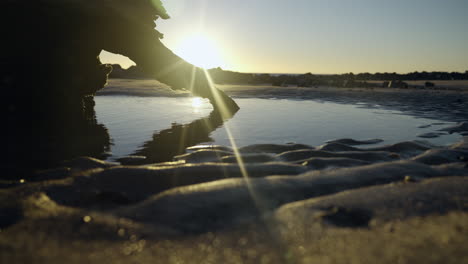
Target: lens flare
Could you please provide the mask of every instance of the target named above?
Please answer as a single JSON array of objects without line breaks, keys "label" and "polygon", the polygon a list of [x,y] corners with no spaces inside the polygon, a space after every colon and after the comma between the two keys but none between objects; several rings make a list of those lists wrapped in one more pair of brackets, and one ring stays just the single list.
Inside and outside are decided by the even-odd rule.
[{"label": "lens flare", "polygon": [[[263,205],[265,204],[260,197],[259,198],[254,189],[250,178],[247,170],[243,161],[242,156],[238,149],[238,147],[232,134],[228,124],[226,122],[224,125],[229,140],[238,164],[240,171],[245,182],[250,195],[252,199],[260,213],[264,211],[265,206]],[[223,119],[227,119],[232,116],[231,111],[225,105],[218,103],[223,101],[222,100],[217,90],[214,86],[214,83],[208,71],[204,68],[204,72],[208,81],[209,87],[219,108],[220,113]]]}]

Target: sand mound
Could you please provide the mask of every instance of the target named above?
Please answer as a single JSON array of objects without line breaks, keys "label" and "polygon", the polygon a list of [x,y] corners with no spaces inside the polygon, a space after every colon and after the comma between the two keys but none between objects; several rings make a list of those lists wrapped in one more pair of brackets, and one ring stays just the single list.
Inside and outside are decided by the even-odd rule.
[{"label": "sand mound", "polygon": [[[165,263],[222,262],[245,263],[283,263],[288,262],[309,263],[313,261],[334,263],[365,262],[393,263],[397,261],[435,263],[458,263],[466,257],[466,241],[468,226],[468,169],[466,161],[468,152],[466,136],[463,141],[448,147],[433,148],[420,142],[406,142],[375,148],[358,148],[354,146],[370,142],[347,139],[337,140],[318,147],[295,144],[280,145],[268,144],[248,146],[240,149],[238,157],[230,147],[216,146],[200,146],[188,148],[186,154],[176,157],[176,161],[136,166],[119,165],[85,157],[66,162],[59,168],[42,172],[23,182],[3,182],[0,191],[0,248],[2,259],[6,263],[38,262],[55,263],[104,263],[153,262],[157,259]],[[244,164],[238,165],[238,159],[245,160]]]}]

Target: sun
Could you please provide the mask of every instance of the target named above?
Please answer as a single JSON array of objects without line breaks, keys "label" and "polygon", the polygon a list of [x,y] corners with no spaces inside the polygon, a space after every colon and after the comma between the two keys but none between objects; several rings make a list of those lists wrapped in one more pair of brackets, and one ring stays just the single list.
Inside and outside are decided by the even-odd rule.
[{"label": "sun", "polygon": [[188,35],[179,43],[175,49],[176,54],[177,54],[184,59],[190,63],[202,68],[209,69],[217,67],[221,67],[224,63],[220,52],[218,47],[215,42],[206,35],[199,33],[196,34]]}]

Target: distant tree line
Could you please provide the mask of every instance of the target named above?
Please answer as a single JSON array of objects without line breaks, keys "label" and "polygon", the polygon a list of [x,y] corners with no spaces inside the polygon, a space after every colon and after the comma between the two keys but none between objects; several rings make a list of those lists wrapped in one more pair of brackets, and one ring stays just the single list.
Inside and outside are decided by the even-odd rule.
[{"label": "distant tree line", "polygon": [[119,64],[112,64],[112,70],[108,77],[110,78],[131,79],[135,79],[150,78],[144,74],[139,67],[135,66],[131,66],[127,69],[122,68]]},{"label": "distant tree line", "polygon": [[[271,74],[243,73],[224,70],[218,67],[208,70],[214,82],[218,84],[247,84],[256,85],[263,84],[277,86],[292,86],[311,87],[323,85],[341,87],[374,87],[379,86],[399,88],[406,88],[409,86],[403,81],[424,80],[468,80],[468,70],[463,73],[455,72],[413,72],[404,74],[392,73],[361,73],[357,74],[351,73],[326,75],[309,73],[301,74]],[[146,78],[145,74],[141,72],[137,66],[132,66],[127,69],[123,69],[119,64],[113,64],[113,70],[110,74],[109,78],[126,78],[133,79]],[[424,86],[429,87],[433,86],[433,83],[427,82]],[[369,81],[382,81],[379,84],[367,82]]]},{"label": "distant tree line", "polygon": [[291,85],[305,86],[324,85],[349,86],[356,84],[365,84],[366,81],[386,81],[396,83],[401,83],[401,81],[420,80],[468,80],[468,70],[464,73],[454,72],[415,72],[403,74],[393,73],[363,73],[355,74],[351,73],[326,75],[309,73],[303,74],[262,74],[242,73],[223,70],[219,68],[208,70],[215,83],[224,84],[270,84],[278,86]]},{"label": "distant tree line", "polygon": [[[390,73],[377,73],[373,74],[367,73],[360,73],[355,75],[355,78],[359,80],[377,80],[381,81],[398,80],[408,80],[406,81],[413,80],[468,80],[468,70],[463,73],[455,72],[425,72],[427,71],[417,72],[418,71],[404,74]],[[349,75],[354,76],[351,72]]]}]

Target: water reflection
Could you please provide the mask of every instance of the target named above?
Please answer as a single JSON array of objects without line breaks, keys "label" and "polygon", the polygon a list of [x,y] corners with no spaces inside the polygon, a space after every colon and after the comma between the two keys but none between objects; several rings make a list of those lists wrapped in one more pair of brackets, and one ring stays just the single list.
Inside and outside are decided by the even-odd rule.
[{"label": "water reflection", "polygon": [[[234,117],[222,122],[222,118],[215,112],[210,114],[211,107],[207,101],[200,108],[200,112],[196,114],[189,98],[178,98],[156,97],[149,98],[117,96],[102,96],[96,98],[98,119],[108,127],[115,144],[112,148],[112,159],[118,159],[132,154],[137,155],[148,156],[151,162],[171,160],[173,155],[180,154],[185,147],[206,142],[222,145],[231,145],[230,139],[225,129],[215,129],[227,124],[231,129],[231,135],[240,147],[253,144],[268,143],[283,144],[289,142],[294,142],[316,146],[323,144],[328,140],[343,138],[365,139],[378,138],[386,140],[380,144],[390,144],[410,140],[422,140],[418,135],[432,132],[454,123],[448,122],[439,123],[443,119],[429,118],[417,118],[411,115],[405,115],[395,109],[389,110],[379,107],[370,109],[348,104],[341,104],[308,100],[273,100],[254,98],[237,98],[236,101],[241,107]],[[436,138],[423,139],[438,145],[450,144],[459,140],[461,135],[453,134],[451,135],[441,135]],[[179,124],[170,124],[175,121]],[[122,112],[123,107],[126,111]]]},{"label": "water reflection", "polygon": [[[187,124],[172,124],[171,128],[160,131],[154,134],[151,140],[144,143],[142,148],[136,151],[133,155],[139,155],[146,156],[146,163],[169,161],[176,155],[184,153],[186,148],[200,143],[212,141],[214,140],[209,136],[213,131],[222,126],[225,121],[233,117],[237,111],[232,112],[227,116],[220,113],[219,109],[215,108],[207,117],[198,119]],[[201,104],[195,97],[192,103],[193,106]]]},{"label": "water reflection", "polygon": [[41,135],[43,144],[39,148],[41,154],[34,157],[34,162],[38,168],[47,168],[58,165],[61,161],[74,158],[80,156],[89,156],[99,158],[105,158],[110,149],[110,137],[106,127],[98,122],[96,118],[96,114],[94,109],[95,103],[94,99],[90,96],[83,99],[83,109],[78,113],[74,114],[72,119],[68,114],[66,119],[61,119],[53,125],[49,122],[47,125],[37,129],[38,135]]},{"label": "water reflection", "polygon": [[[5,129],[8,154],[7,159],[2,161],[2,168],[5,173],[1,178],[8,178],[29,177],[32,171],[57,167],[64,161],[82,156],[88,156],[103,159],[108,159],[112,143],[108,128],[114,125],[96,119],[96,110],[99,117],[100,109],[95,103],[95,98],[101,105],[102,99],[89,96],[82,99],[62,102],[60,107],[50,105],[46,110],[44,106],[38,109],[31,115],[32,110],[27,112],[27,118],[12,118],[8,126],[16,129]],[[147,156],[145,163],[167,161],[172,159],[176,155],[184,152],[185,148],[204,142],[211,141],[210,135],[214,130],[223,125],[224,121],[232,117],[235,112],[228,116],[223,116],[216,108],[206,116],[185,124],[172,124],[170,128],[161,121],[165,118],[172,120],[181,120],[186,122],[195,116],[199,117],[207,114],[210,106],[206,101],[195,98],[191,103],[193,113],[188,115],[186,98],[172,98],[169,105],[156,100],[149,105],[144,104],[145,100],[136,105],[144,105],[138,111],[143,113],[145,122],[149,116],[156,116],[157,123],[149,122],[141,126],[132,126],[136,130],[125,129],[131,136],[144,127],[153,130],[159,125],[166,128],[153,135],[151,139],[137,149],[137,144],[130,146],[129,153]],[[108,115],[115,115],[121,125],[132,127],[131,122],[126,121],[120,99],[112,97],[108,103],[114,108],[105,109]],[[143,111],[149,107],[154,111]],[[130,119],[135,117],[130,115]]]},{"label": "water reflection", "polygon": [[89,156],[104,159],[110,148],[110,137],[106,127],[98,123],[94,109],[95,103],[93,96],[89,96],[81,99],[71,100],[62,100],[61,105],[47,105],[36,103],[36,111],[24,110],[15,112],[14,116],[9,121],[9,127],[6,131],[7,135],[6,142],[8,153],[7,159],[2,161],[2,167],[6,173],[0,178],[13,178],[30,176],[30,172],[40,169],[44,169],[59,166],[62,161],[80,156]]}]

